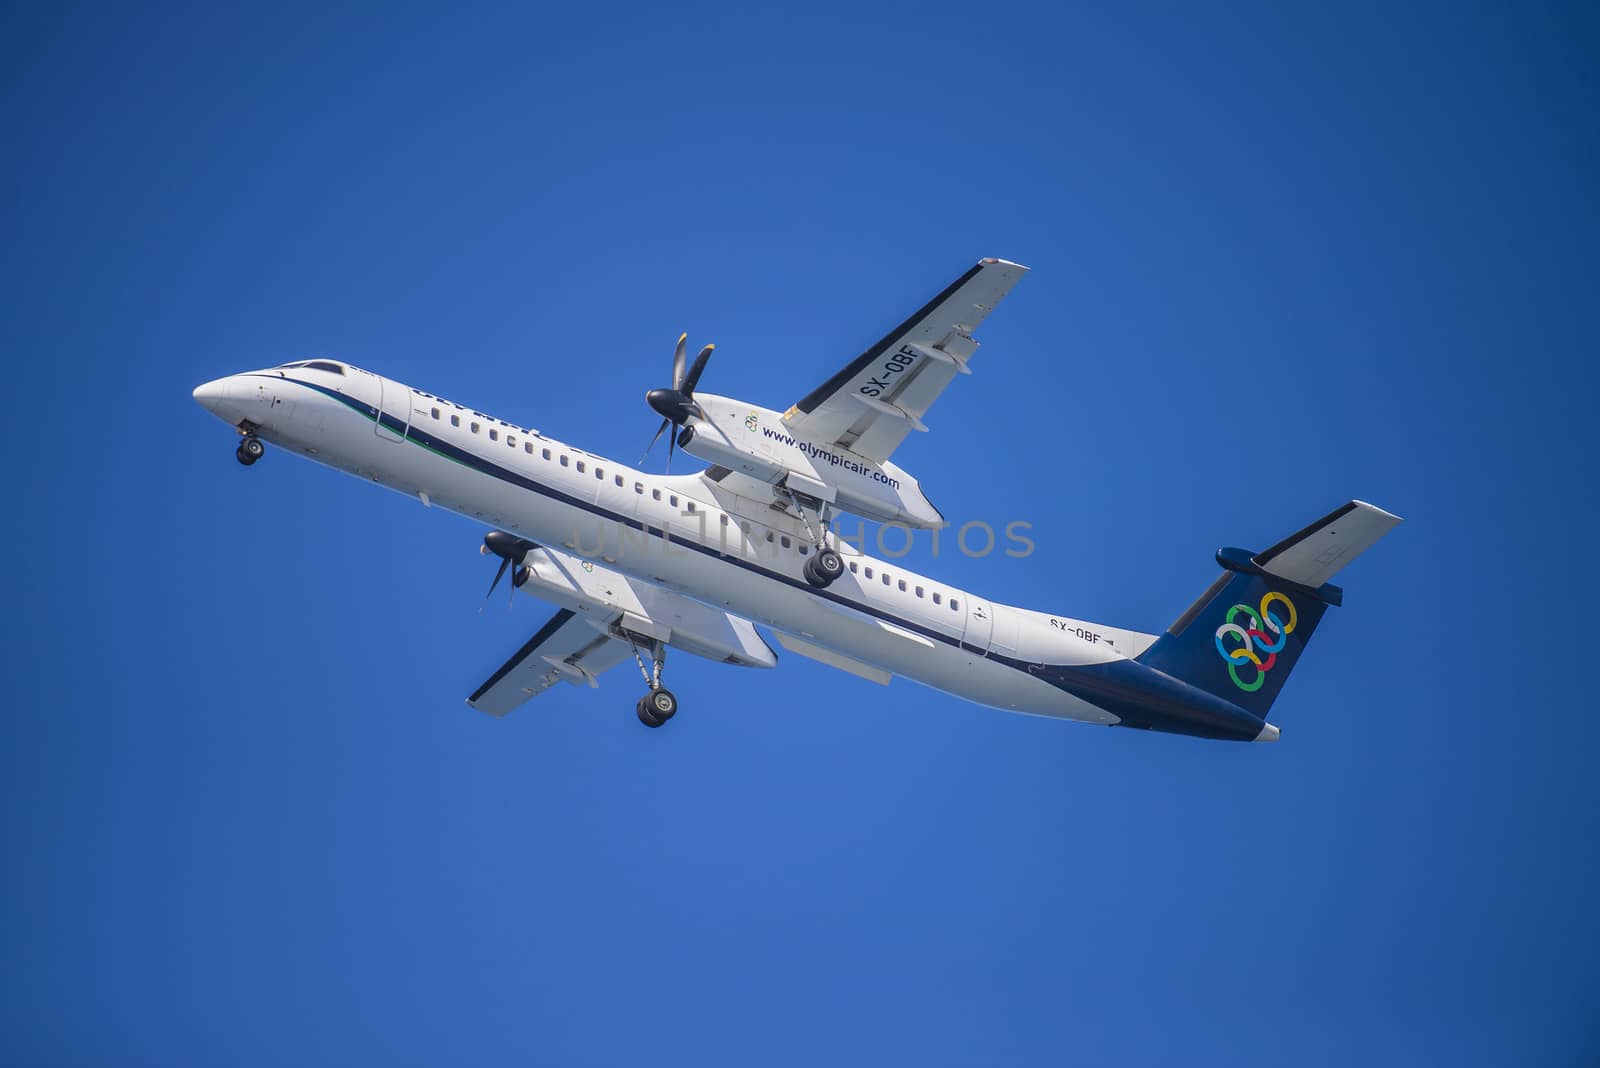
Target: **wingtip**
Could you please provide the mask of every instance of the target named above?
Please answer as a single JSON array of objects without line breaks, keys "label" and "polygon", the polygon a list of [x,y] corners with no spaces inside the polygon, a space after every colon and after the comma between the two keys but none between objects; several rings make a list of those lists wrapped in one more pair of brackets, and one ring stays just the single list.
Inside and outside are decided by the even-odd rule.
[{"label": "wingtip", "polygon": [[1031,269],[1027,266],[1016,262],[1003,259],[990,257],[982,259],[980,263],[984,265],[993,265],[1010,267],[1025,272]]},{"label": "wingtip", "polygon": [[1378,506],[1372,504],[1368,502],[1357,499],[1352,501],[1353,504],[1359,507],[1367,509],[1391,520],[1397,524],[1404,521],[1403,518]]}]

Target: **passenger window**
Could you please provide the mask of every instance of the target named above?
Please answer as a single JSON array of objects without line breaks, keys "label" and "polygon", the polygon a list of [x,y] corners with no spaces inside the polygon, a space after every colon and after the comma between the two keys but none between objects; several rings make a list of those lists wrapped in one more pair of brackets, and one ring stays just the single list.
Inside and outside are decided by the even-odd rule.
[{"label": "passenger window", "polygon": [[651,494],[653,500],[657,501],[661,501],[661,491],[657,488],[653,488]]},{"label": "passenger window", "polygon": [[579,460],[576,464],[576,469],[578,473],[584,473],[586,470],[585,461]]},{"label": "passenger window", "polygon": [[857,563],[852,561],[848,566],[851,573],[857,573],[858,569]]},{"label": "passenger window", "polygon": [[941,604],[941,593],[937,591],[934,591],[931,596],[934,604]]},{"label": "passenger window", "polygon": [[774,542],[775,536],[773,532],[767,531],[765,536],[765,540],[769,543]]},{"label": "passenger window", "polygon": [[887,573],[883,573],[881,577],[882,578],[882,582],[885,586],[889,586],[891,583],[891,576]]},{"label": "passenger window", "polygon": [[959,603],[956,599],[952,598],[950,602],[951,609],[955,611],[959,611]]},{"label": "passenger window", "polygon": [[687,512],[692,513],[696,512],[696,504],[692,501],[687,501],[686,508]]},{"label": "passenger window", "polygon": [[543,460],[548,461],[551,459],[551,451],[547,448],[541,449],[541,455]]},{"label": "passenger window", "polygon": [[431,415],[432,419],[436,420],[440,420],[440,411],[436,406],[431,409]]},{"label": "passenger window", "polygon": [[470,429],[472,433],[477,434],[480,430],[480,424],[474,420],[470,425]]},{"label": "passenger window", "polygon": [[621,475],[616,475],[614,478],[614,483],[616,487],[624,487],[625,481]]},{"label": "passenger window", "polygon": [[490,428],[489,435],[490,440],[495,441],[499,441],[499,434],[498,430],[494,428]]},{"label": "passenger window", "polygon": [[907,584],[906,580],[902,579],[898,581],[898,590],[901,592],[905,592],[907,589]]},{"label": "passenger window", "polygon": [[915,596],[918,598],[924,598],[924,588],[918,585],[915,589]]},{"label": "passenger window", "polygon": [[805,556],[808,555],[809,549],[805,543],[801,543],[798,547],[798,551],[801,556]]},{"label": "passenger window", "polygon": [[642,495],[644,491],[642,483],[636,482],[634,484],[634,490],[636,494]]},{"label": "passenger window", "polygon": [[729,523],[728,515],[724,514],[720,514],[719,518],[721,526],[727,526]]},{"label": "passenger window", "polygon": [[865,568],[864,572],[864,576],[867,580],[871,580],[874,575],[873,570],[870,566]]},{"label": "passenger window", "polygon": [[524,448],[527,455],[532,455],[534,451],[533,444],[531,441],[524,441]]},{"label": "passenger window", "polygon": [[453,427],[459,427],[461,424],[459,415],[452,414],[450,418],[450,422]]},{"label": "passenger window", "polygon": [[509,434],[508,433],[507,438],[508,445],[515,448],[516,442],[515,435]]},{"label": "passenger window", "polygon": [[566,467],[571,465],[569,463],[569,458],[566,454],[562,454],[559,459],[560,466]]},{"label": "passenger window", "polygon": [[669,495],[669,505],[674,508],[678,507],[679,503],[678,497],[675,495]]},{"label": "passenger window", "polygon": [[604,481],[604,473],[603,468],[596,466],[595,472],[597,480]]}]

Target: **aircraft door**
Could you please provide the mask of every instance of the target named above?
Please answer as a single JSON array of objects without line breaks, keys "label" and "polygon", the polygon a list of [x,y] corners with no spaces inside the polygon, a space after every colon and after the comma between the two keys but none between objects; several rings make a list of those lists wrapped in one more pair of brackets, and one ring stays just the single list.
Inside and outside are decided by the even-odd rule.
[{"label": "aircraft door", "polygon": [[1019,638],[1020,620],[1016,610],[1003,606],[991,606],[992,623],[989,653],[991,657],[1013,660],[1020,659]]},{"label": "aircraft door", "polygon": [[993,609],[989,603],[978,598],[966,597],[965,602],[966,613],[964,623],[963,644],[973,648],[981,653],[986,652],[989,646],[993,627]]},{"label": "aircraft door", "polygon": [[396,443],[402,442],[408,432],[412,411],[412,403],[409,388],[379,375],[379,415],[375,423],[375,432],[379,438]]}]

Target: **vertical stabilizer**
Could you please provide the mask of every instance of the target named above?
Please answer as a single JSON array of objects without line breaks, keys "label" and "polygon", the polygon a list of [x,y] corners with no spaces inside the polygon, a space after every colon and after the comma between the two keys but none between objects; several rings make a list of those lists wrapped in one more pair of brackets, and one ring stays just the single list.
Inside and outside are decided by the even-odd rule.
[{"label": "vertical stabilizer", "polygon": [[1216,555],[1224,572],[1139,659],[1140,663],[1226,699],[1263,720],[1328,607],[1342,604],[1342,590],[1327,580],[1400,522],[1399,518],[1364,502],[1352,501],[1260,554],[1224,547]]}]

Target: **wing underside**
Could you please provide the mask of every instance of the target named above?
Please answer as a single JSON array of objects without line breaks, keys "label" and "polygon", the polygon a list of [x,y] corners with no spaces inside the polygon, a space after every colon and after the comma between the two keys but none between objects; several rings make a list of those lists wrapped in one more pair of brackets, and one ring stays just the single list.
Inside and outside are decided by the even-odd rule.
[{"label": "wing underside", "polygon": [[562,681],[594,686],[599,675],[630,657],[632,652],[630,645],[597,628],[587,617],[562,608],[467,700],[471,707],[495,716],[504,716],[528,700]]},{"label": "wing underside", "polygon": [[884,462],[912,430],[926,430],[921,418],[956,375],[969,373],[967,362],[979,346],[972,334],[1028,268],[995,258],[979,262],[918,311],[789,409],[783,420],[797,434],[846,449],[875,462]]}]

